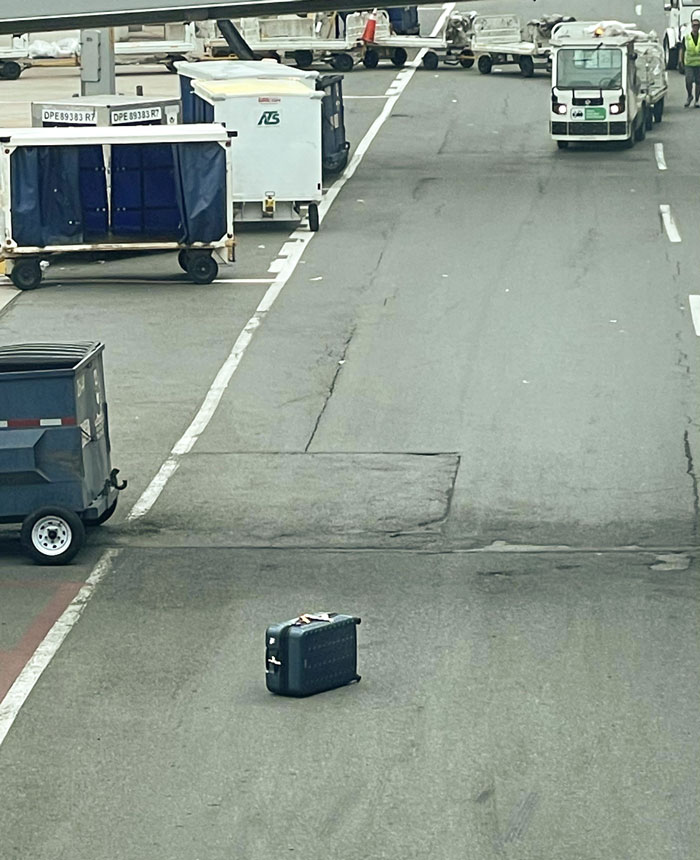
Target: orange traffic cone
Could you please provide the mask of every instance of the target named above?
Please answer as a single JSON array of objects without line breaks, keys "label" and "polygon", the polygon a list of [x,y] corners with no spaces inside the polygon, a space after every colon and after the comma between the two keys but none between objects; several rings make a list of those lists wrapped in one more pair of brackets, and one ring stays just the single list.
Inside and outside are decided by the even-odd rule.
[{"label": "orange traffic cone", "polygon": [[365,43],[373,43],[375,38],[377,17],[377,7],[368,16],[362,36],[362,41]]}]

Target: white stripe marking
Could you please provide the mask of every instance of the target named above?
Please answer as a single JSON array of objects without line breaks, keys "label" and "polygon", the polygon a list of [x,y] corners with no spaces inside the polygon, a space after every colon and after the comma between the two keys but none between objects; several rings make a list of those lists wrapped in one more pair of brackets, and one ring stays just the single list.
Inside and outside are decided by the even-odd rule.
[{"label": "white stripe marking", "polygon": [[[179,458],[189,452],[212,418],[253,336],[289,279],[316,233],[311,231],[295,230],[291,237],[298,238],[286,259],[274,261],[273,265],[280,264],[277,276],[263,297],[255,312],[235,342],[231,352],[219,371],[195,417],[168,457],[127,516],[129,522],[147,514],[156,502],[170,478],[178,468]],[[423,48],[409,65],[411,74],[405,74],[397,86],[398,92],[389,99],[361,141],[348,165],[339,178],[331,187],[319,206],[319,221],[322,221],[344,185],[354,174],[374,139],[391,113],[398,99],[420,64],[425,52]],[[443,11],[435,26],[432,36],[438,32],[457,3],[443,4]]]},{"label": "white stripe marking", "polygon": [[665,159],[663,145],[662,143],[655,143],[654,146],[655,154],[657,165],[659,170],[667,170],[667,165]]},{"label": "white stripe marking", "polygon": [[9,278],[0,282],[0,311],[20,295],[21,291],[13,286]]},{"label": "white stripe marking", "polygon": [[668,204],[661,204],[659,208],[664,227],[670,241],[675,243],[682,242],[681,237],[675,223]]},{"label": "white stripe marking", "polygon": [[689,300],[692,319],[696,335],[700,336],[700,295],[690,295]]},{"label": "white stripe marking", "polygon": [[635,7],[635,11],[637,16],[641,16],[642,14],[642,5],[638,3]]},{"label": "white stripe marking", "polygon": [[42,674],[64,641],[71,629],[75,626],[97,586],[110,572],[113,560],[120,551],[111,548],[104,553],[81,589],[62,614],[55,622],[20,673],[0,705],[0,747],[6,737],[24,703]]},{"label": "white stripe marking", "polygon": [[270,263],[268,268],[268,272],[274,274],[278,274],[281,270],[285,263],[287,258],[280,258],[278,257]]},{"label": "white stripe marking", "polygon": [[233,278],[229,279],[215,279],[212,283],[225,284],[268,284],[273,283],[274,279],[270,278]]}]

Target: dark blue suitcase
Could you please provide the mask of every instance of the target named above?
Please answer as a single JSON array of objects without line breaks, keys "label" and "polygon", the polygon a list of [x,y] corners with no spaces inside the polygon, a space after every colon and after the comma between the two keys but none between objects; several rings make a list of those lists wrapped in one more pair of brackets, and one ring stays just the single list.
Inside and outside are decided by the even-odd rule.
[{"label": "dark blue suitcase", "polygon": [[359,681],[360,677],[357,673],[357,641],[356,628],[361,622],[361,618],[333,613],[304,614],[289,621],[268,627],[266,633],[266,683],[268,691],[285,696],[303,697]]}]

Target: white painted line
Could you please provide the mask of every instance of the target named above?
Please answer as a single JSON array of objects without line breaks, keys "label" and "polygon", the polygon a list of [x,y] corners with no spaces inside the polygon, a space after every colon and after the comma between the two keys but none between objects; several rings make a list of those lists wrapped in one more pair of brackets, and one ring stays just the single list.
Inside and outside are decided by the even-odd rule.
[{"label": "white painted line", "polygon": [[215,279],[212,283],[219,284],[268,284],[273,283],[274,279],[270,278],[233,278],[229,279]]},{"label": "white painted line", "polygon": [[[179,465],[179,459],[190,451],[211,420],[253,336],[296,268],[308,245],[318,233],[296,229],[291,237],[298,238],[286,259],[274,261],[272,265],[280,264],[277,276],[263,297],[255,312],[237,339],[228,357],[220,369],[195,417],[168,457],[127,516],[128,522],[138,519],[150,511]],[[389,99],[359,144],[349,163],[339,178],[331,187],[319,206],[319,219],[321,223],[343,187],[356,171],[374,139],[391,113],[401,94],[411,80],[425,53],[423,48],[409,64],[410,74],[404,76],[397,86],[398,92]],[[455,6],[455,2],[443,3],[443,10],[431,35],[436,35]]]},{"label": "white painted line", "polygon": [[0,283],[0,310],[1,310],[15,299],[22,292],[13,286],[9,280],[6,284],[5,282]]},{"label": "white painted line", "polygon": [[278,274],[282,269],[287,258],[280,258],[278,257],[270,263],[268,268],[268,272],[274,274]]},{"label": "white painted line", "polygon": [[642,5],[638,3],[635,7],[635,11],[637,16],[641,16],[642,14]]},{"label": "white painted line", "polygon": [[672,242],[677,243],[682,241],[671,212],[669,204],[661,204],[659,208],[663,224],[669,239]]},{"label": "white painted line", "polygon": [[98,584],[109,574],[114,559],[120,551],[115,549],[109,549],[103,554],[82,588],[50,629],[16,679],[0,705],[0,747],[4,741],[20,710],[40,677],[82,614],[89,600],[93,595]]},{"label": "white painted line", "polygon": [[665,159],[663,147],[663,143],[655,143],[654,146],[655,156],[657,164],[659,170],[667,170],[667,165]]},{"label": "white painted line", "polygon": [[700,336],[700,295],[690,295],[689,300],[692,319],[696,335]]}]

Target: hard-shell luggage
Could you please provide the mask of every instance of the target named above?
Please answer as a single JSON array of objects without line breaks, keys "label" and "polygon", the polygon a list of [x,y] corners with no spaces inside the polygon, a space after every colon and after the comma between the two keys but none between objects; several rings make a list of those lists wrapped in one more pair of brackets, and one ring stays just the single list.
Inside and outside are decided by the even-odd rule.
[{"label": "hard-shell luggage", "polygon": [[361,622],[361,618],[335,613],[303,614],[289,621],[268,627],[266,633],[266,684],[269,691],[282,695],[303,697],[359,681],[360,677],[357,673],[357,643],[356,628]]}]

